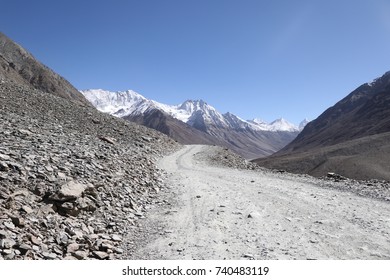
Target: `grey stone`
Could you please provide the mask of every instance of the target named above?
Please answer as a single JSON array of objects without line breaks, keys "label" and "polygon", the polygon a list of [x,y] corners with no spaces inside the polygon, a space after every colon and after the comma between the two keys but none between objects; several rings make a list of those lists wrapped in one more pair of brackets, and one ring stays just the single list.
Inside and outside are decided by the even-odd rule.
[{"label": "grey stone", "polygon": [[32,247],[27,244],[23,243],[23,244],[17,246],[17,247],[20,251],[22,255],[24,255],[30,250],[32,250]]},{"label": "grey stone", "polygon": [[243,257],[245,258],[254,259],[254,255],[252,254],[244,254]]},{"label": "grey stone", "polygon": [[257,218],[261,217],[260,213],[255,211],[251,212],[250,212],[247,217],[250,218],[254,219]]},{"label": "grey stone", "polygon": [[57,245],[58,244],[67,244],[69,239],[68,235],[64,232],[62,232],[58,234],[56,238]]},{"label": "grey stone", "polygon": [[122,241],[122,239],[119,235],[115,234],[114,233],[111,237],[112,240],[115,241]]},{"label": "grey stone", "polygon": [[29,136],[33,134],[31,131],[24,129],[20,129],[17,131],[21,134],[28,135]]},{"label": "grey stone", "polygon": [[80,245],[76,243],[72,243],[68,245],[67,248],[67,253],[73,253],[79,250],[80,246]]},{"label": "grey stone", "polygon": [[52,260],[57,259],[57,255],[55,253],[43,252],[42,255],[43,255],[45,259]]},{"label": "grey stone", "polygon": [[25,223],[25,220],[23,218],[15,216],[12,216],[11,219],[14,225],[18,227],[24,227]]},{"label": "grey stone", "polygon": [[2,251],[4,255],[12,255],[13,254],[13,250],[11,249],[3,249]]},{"label": "grey stone", "polygon": [[23,205],[21,208],[22,210],[28,214],[31,214],[33,212],[32,208],[26,205]]},{"label": "grey stone", "polygon": [[102,136],[98,138],[100,138],[100,139],[110,144],[115,144],[116,142],[116,140],[114,138],[105,136]]},{"label": "grey stone", "polygon": [[7,161],[11,160],[11,157],[7,155],[3,154],[0,153],[0,160],[3,161]]},{"label": "grey stone", "polygon": [[102,242],[99,248],[101,252],[102,251],[106,251],[110,249],[113,249],[114,247],[114,245],[106,241],[104,242]]},{"label": "grey stone", "polygon": [[87,259],[88,255],[88,252],[87,252],[83,250],[79,250],[77,251],[72,253],[72,256],[78,259],[78,260],[82,260]]},{"label": "grey stone", "polygon": [[115,247],[114,252],[118,254],[123,254],[124,252],[124,250],[120,248],[116,248]]},{"label": "grey stone", "polygon": [[95,203],[90,199],[86,197],[81,197],[76,200],[77,205],[77,208],[84,211],[88,211],[91,212],[96,211],[97,207]]},{"label": "grey stone", "polygon": [[0,161],[0,171],[7,171],[9,169],[8,164],[2,161]]},{"label": "grey stone", "polygon": [[53,199],[62,201],[73,200],[74,200],[80,197],[85,189],[86,189],[86,185],[73,181],[71,181],[67,183],[63,185],[62,185],[59,191],[56,195],[53,196]]},{"label": "grey stone", "polygon": [[152,140],[152,138],[143,136],[141,137],[144,141],[149,142],[153,141]]},{"label": "grey stone", "polygon": [[5,222],[3,223],[5,227],[11,230],[15,229],[15,225],[11,222]]},{"label": "grey stone", "polygon": [[0,230],[0,239],[8,238],[7,237],[8,235],[6,231],[4,230]]},{"label": "grey stone", "polygon": [[34,236],[31,236],[30,239],[31,243],[38,246],[41,245],[42,241],[41,243],[41,240]]},{"label": "grey stone", "polygon": [[102,260],[107,259],[109,258],[109,254],[105,253],[107,252],[97,251],[93,251],[93,255],[97,258]]},{"label": "grey stone", "polygon": [[66,174],[61,172],[58,172],[57,174],[57,178],[61,180],[66,180],[67,178]]},{"label": "grey stone", "polygon": [[79,260],[77,258],[71,255],[67,255],[62,259],[65,260]]}]

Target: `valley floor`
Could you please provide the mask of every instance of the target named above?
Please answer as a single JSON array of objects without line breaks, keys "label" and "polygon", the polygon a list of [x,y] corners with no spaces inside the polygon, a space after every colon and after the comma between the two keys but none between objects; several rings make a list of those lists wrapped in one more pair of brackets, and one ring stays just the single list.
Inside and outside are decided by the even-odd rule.
[{"label": "valley floor", "polygon": [[216,147],[206,146],[188,146],[160,161],[160,167],[168,172],[168,187],[161,192],[161,201],[149,210],[148,216],[141,224],[144,238],[142,245],[131,258],[144,259],[390,259],[390,203],[357,195],[353,193],[320,187],[320,180],[299,178],[262,171],[252,171],[213,166],[207,162],[207,155]]}]

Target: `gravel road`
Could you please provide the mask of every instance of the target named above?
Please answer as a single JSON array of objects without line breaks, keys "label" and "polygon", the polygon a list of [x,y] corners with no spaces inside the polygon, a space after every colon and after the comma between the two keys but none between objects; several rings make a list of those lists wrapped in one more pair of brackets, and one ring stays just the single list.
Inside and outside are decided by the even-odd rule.
[{"label": "gravel road", "polygon": [[149,233],[143,246],[135,256],[142,259],[390,259],[390,203],[360,196],[352,193],[320,187],[321,180],[313,179],[300,179],[293,176],[281,175],[264,171],[251,171],[212,166],[207,163],[207,154],[215,147],[205,146],[188,146],[160,161],[160,168],[166,169],[168,186],[161,194],[161,203],[149,210],[148,218],[143,221],[144,230]]}]

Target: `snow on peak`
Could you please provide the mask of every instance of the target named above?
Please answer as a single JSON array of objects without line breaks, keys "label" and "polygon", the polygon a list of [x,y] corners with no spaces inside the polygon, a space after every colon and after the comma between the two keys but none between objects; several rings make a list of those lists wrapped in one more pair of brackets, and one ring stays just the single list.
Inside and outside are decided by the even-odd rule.
[{"label": "snow on peak", "polygon": [[80,91],[86,98],[95,107],[100,111],[111,114],[116,116],[121,117],[131,114],[135,111],[139,112],[143,112],[154,104],[150,101],[141,95],[132,90],[113,92],[108,91],[99,89],[91,89],[89,90]]},{"label": "snow on peak", "polygon": [[179,110],[183,110],[189,113],[189,114],[193,114],[195,112],[199,110],[204,111],[216,111],[212,106],[208,105],[205,101],[201,100],[194,100],[196,101],[190,100],[186,100],[185,102],[177,106]]},{"label": "snow on peak", "polygon": [[267,124],[264,120],[257,118],[254,119],[249,121],[250,122],[254,123],[255,124],[262,125]]},{"label": "snow on peak", "polygon": [[226,127],[227,124],[222,114],[218,112],[215,108],[209,105],[203,100],[188,100],[178,106],[178,109],[185,111],[189,115],[188,121],[194,122],[198,118],[202,118],[205,123],[213,125],[220,127]]},{"label": "snow on peak", "polygon": [[282,131],[295,132],[299,131],[299,128],[295,125],[289,122],[283,118],[280,118],[270,123],[268,123],[260,119],[257,118],[252,120],[248,120],[248,121],[254,128],[258,130],[269,131]]},{"label": "snow on peak", "polygon": [[310,122],[306,117],[304,120],[300,122],[299,127],[298,127],[300,131],[302,131],[306,125]]},{"label": "snow on peak", "polygon": [[273,131],[288,131],[292,132],[300,130],[294,125],[283,118],[280,118],[270,123],[270,130]]}]

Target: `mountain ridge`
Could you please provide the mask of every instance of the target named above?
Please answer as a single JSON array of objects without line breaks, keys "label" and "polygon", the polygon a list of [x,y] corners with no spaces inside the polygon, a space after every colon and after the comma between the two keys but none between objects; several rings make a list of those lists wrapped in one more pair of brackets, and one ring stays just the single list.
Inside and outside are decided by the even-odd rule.
[{"label": "mountain ridge", "polygon": [[250,159],[269,155],[279,150],[296,137],[299,131],[297,127],[283,119],[279,119],[269,124],[264,123],[260,125],[249,121],[244,120],[231,113],[222,114],[213,107],[203,100],[193,100],[189,99],[178,105],[169,105],[150,100],[131,90],[114,92],[99,89],[80,91],[98,110],[138,123],[160,131],[183,144],[197,144],[218,145],[231,149],[245,158]]},{"label": "mountain ridge", "polygon": [[[200,110],[207,113],[206,117],[211,117],[212,121],[219,122],[218,126],[224,126],[228,125],[224,118],[225,115],[233,115],[236,117],[236,121],[247,123],[254,129],[266,131],[298,131],[300,130],[299,126],[294,125],[283,118],[279,118],[269,123],[264,122],[258,123],[256,119],[250,120],[245,120],[229,112],[222,114],[218,112],[215,108],[202,99],[197,100],[189,99],[177,105],[169,105],[145,98],[144,96],[132,90],[120,91],[111,92],[113,91],[98,89],[79,90],[96,108],[97,108],[101,111],[120,117],[125,115],[143,113],[146,107],[153,107],[164,111],[173,117],[184,122],[188,122],[191,117],[195,112]],[[136,103],[130,99],[140,100],[141,99],[145,105],[137,104],[136,108],[140,108],[139,110],[135,110],[133,104]],[[301,128],[305,120],[300,123]],[[104,95],[99,98],[98,95]],[[119,101],[117,97],[121,97]],[[122,111],[124,108],[128,109]],[[129,102],[126,104],[126,100]]]},{"label": "mountain ridge", "polygon": [[0,79],[5,79],[53,94],[60,97],[88,106],[90,106],[90,104],[79,91],[64,78],[50,69],[50,68],[36,60],[33,55],[18,44],[13,41],[4,34],[0,32]]},{"label": "mountain ridge", "polygon": [[291,172],[306,173],[317,176],[322,176],[330,172],[335,172],[347,177],[359,179],[381,179],[390,180],[390,167],[387,160],[390,156],[390,146],[385,143],[390,140],[390,71],[371,82],[362,84],[334,105],[326,110],[316,119],[307,124],[298,136],[281,150],[269,157],[255,160],[256,163],[269,168],[284,169]]}]

